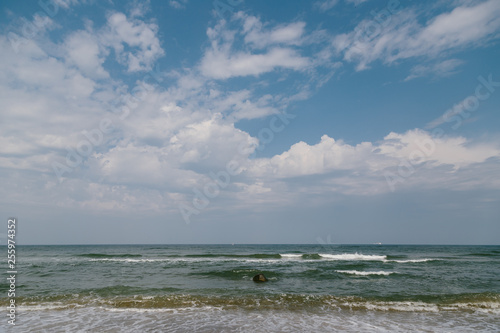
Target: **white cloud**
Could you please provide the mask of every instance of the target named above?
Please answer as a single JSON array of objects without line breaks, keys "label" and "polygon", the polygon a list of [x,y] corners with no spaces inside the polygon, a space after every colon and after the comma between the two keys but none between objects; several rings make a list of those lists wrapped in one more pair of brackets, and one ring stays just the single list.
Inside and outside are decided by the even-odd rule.
[{"label": "white cloud", "polygon": [[232,92],[218,99],[216,98],[219,96],[214,96],[214,111],[228,114],[230,118],[235,120],[261,118],[273,114],[279,113],[278,109],[274,106],[274,99],[272,95],[268,94],[262,96],[252,101],[251,91],[246,89],[240,91]]},{"label": "white cloud", "polygon": [[[229,160],[240,161],[242,165],[251,151],[244,154],[239,153],[239,145],[257,141],[247,133],[235,128],[233,122],[235,118],[256,117],[274,112],[273,99],[268,96],[254,97],[251,91],[221,93],[212,86],[203,84],[203,79],[189,72],[179,75],[176,84],[164,91],[140,82],[130,89],[145,87],[141,94],[129,95],[129,90],[102,73],[104,53],[99,53],[99,38],[94,39],[85,30],[70,34],[56,47],[66,51],[61,58],[51,56],[32,41],[23,45],[22,52],[16,54],[5,37],[0,37],[0,47],[5,51],[0,54],[0,97],[2,101],[2,122],[0,126],[0,165],[6,172],[2,178],[25,179],[26,189],[30,188],[30,200],[70,207],[129,210],[140,207],[155,207],[159,209],[177,209],[173,201],[207,178],[207,171],[223,169]],[[52,167],[55,161],[65,165],[68,151],[76,151],[88,138],[81,132],[98,130],[101,119],[110,119],[116,129],[111,133],[104,133],[88,155],[83,157],[81,162],[63,174],[64,182],[60,183]],[[129,101],[130,114],[121,118],[122,113],[112,113],[112,101]],[[53,198],[42,194],[49,183],[58,188]],[[13,177],[21,172],[43,174],[43,178]],[[77,53],[82,46],[89,56],[80,58]],[[231,119],[223,119],[222,114],[233,114]],[[215,105],[219,111],[212,112]],[[99,78],[99,83],[93,80]]]},{"label": "white cloud", "polygon": [[168,148],[164,148],[145,145],[139,146],[133,143],[128,144],[115,147],[104,153],[97,154],[91,166],[103,184],[114,185],[120,185],[132,187],[160,189],[167,188],[171,192],[175,192],[194,185],[202,176],[190,170],[184,170],[180,168],[175,160],[176,156],[170,153]]},{"label": "white cloud", "polygon": [[142,17],[151,10],[150,4],[150,0],[133,0],[131,4],[130,15],[132,17]]},{"label": "white cloud", "polygon": [[474,181],[470,185],[480,183],[484,185],[489,183],[489,177],[481,177],[481,171],[472,175],[466,171],[473,167],[478,171],[482,168],[489,169],[489,159],[500,159],[500,149],[496,144],[482,143],[473,144],[462,137],[434,138],[427,132],[420,130],[412,130],[403,134],[391,133],[378,143],[366,142],[353,146],[324,135],[319,143],[312,145],[302,142],[293,145],[288,151],[270,158],[257,159],[249,167],[249,174],[258,179],[264,180],[267,187],[273,188],[278,184],[301,188],[306,192],[311,191],[316,194],[325,193],[337,193],[361,195],[376,194],[392,190],[384,175],[388,172],[397,176],[402,164],[413,170],[400,176],[401,183],[413,186],[437,187],[460,178],[460,189],[464,189],[467,179],[473,177]]},{"label": "white cloud", "polygon": [[188,0],[170,0],[169,3],[170,6],[176,9],[185,9],[188,2]]},{"label": "white cloud", "polygon": [[266,53],[258,54],[253,54],[241,52],[231,53],[226,49],[214,49],[207,52],[204,57],[201,64],[201,70],[203,74],[209,77],[219,79],[225,79],[233,77],[253,75],[255,76],[272,71],[279,68],[298,70],[305,68],[308,64],[307,59],[298,55],[295,50],[284,48],[275,48]]},{"label": "white cloud", "polygon": [[65,47],[67,54],[67,58],[69,62],[75,64],[85,75],[96,79],[109,77],[109,74],[102,66],[108,53],[99,42],[97,38],[89,32],[85,31],[79,31],[69,35],[65,42]]},{"label": "white cloud", "polygon": [[[480,43],[482,39],[491,35],[497,38],[500,25],[500,3],[494,0],[490,0],[478,4],[474,6],[464,6],[458,7],[449,13],[444,13],[436,17],[432,20],[423,28],[412,42],[412,47],[409,51],[410,55],[415,52],[420,48],[425,48],[426,53],[436,54],[447,49],[464,46],[470,44]],[[405,56],[404,51],[402,56]]]},{"label": "white cloud", "polygon": [[408,81],[417,78],[427,76],[433,76],[437,78],[442,77],[446,77],[457,73],[457,68],[464,63],[462,60],[456,59],[449,59],[430,65],[417,65],[412,68],[411,73],[404,81]]},{"label": "white cloud", "polygon": [[475,163],[483,163],[488,159],[494,157],[500,157],[500,149],[493,144],[483,143],[471,144],[465,137],[453,137],[433,138],[429,133],[422,130],[413,130],[403,134],[391,133],[385,137],[383,142],[378,146],[380,154],[399,159],[408,159],[420,163],[429,162],[429,166],[432,167],[447,165],[457,170]]},{"label": "white cloud", "polygon": [[[248,134],[234,127],[233,123],[213,114],[209,107],[219,100],[210,97],[214,89],[205,86],[201,77],[187,73],[178,77],[177,84],[164,91],[148,86],[143,94],[131,96],[119,85],[108,77],[98,76],[102,63],[101,54],[90,50],[90,58],[78,58],[71,43],[81,40],[88,46],[95,42],[87,33],[82,31],[69,35],[58,47],[68,51],[63,59],[51,56],[33,42],[26,43],[17,55],[4,37],[0,37],[0,47],[5,51],[0,54],[0,97],[2,101],[2,121],[0,125],[0,166],[4,171],[2,181],[7,187],[23,186],[30,194],[23,198],[11,199],[25,202],[29,200],[43,204],[90,209],[132,211],[173,209],[177,215],[175,200],[204,180],[209,169],[220,170],[231,159],[242,161],[248,156],[238,153],[240,143],[255,142]],[[115,127],[115,132],[103,134],[88,156],[63,176],[65,182],[59,183],[51,164],[57,161],[65,166],[68,149],[76,152],[81,142],[89,140],[81,132],[97,130],[101,119],[110,119]],[[260,109],[272,108],[265,97],[254,98],[250,92],[240,95],[229,92],[225,95],[218,92],[221,97],[218,111],[226,113],[234,112],[243,118],[258,113]],[[129,115],[121,119],[122,113],[113,113],[108,111],[115,100],[131,100]],[[51,196],[44,195],[48,187],[57,187]],[[145,87],[143,82],[137,82],[137,87]],[[100,78],[99,85],[91,78]],[[44,175],[38,178],[28,175]]]},{"label": "white cloud", "polygon": [[[323,1],[318,1],[314,3],[314,7],[319,9],[320,11],[325,12],[331,9],[336,6],[339,2],[339,0],[321,0]],[[344,0],[348,3],[354,4],[356,6],[369,0]]]},{"label": "white cloud", "polygon": [[[157,25],[152,23],[148,24],[142,21],[134,19],[130,20],[122,13],[114,13],[108,17],[107,30],[103,33],[101,38],[105,44],[113,47],[119,62],[127,66],[129,72],[143,71],[150,70],[157,59],[165,54],[156,35],[158,29]],[[132,51],[126,51],[125,45],[132,49]]]},{"label": "white cloud", "polygon": [[[311,194],[320,196],[326,193],[357,194],[371,194],[389,190],[383,175],[385,171],[397,167],[401,160],[409,158],[418,147],[417,140],[430,140],[428,132],[412,131],[402,134],[391,133],[380,142],[367,142],[351,145],[324,135],[318,144],[296,143],[287,151],[269,158],[249,159],[259,140],[234,126],[238,120],[261,118],[283,111],[291,101],[308,98],[310,92],[302,84],[286,95],[272,95],[272,89],[259,94],[254,86],[236,87],[232,90],[209,78],[222,79],[243,76],[256,76],[281,69],[298,71],[321,70],[329,55],[314,55],[310,58],[300,55],[304,45],[311,42],[302,22],[274,25],[262,23],[256,18],[239,14],[241,19],[232,21],[242,26],[233,31],[223,24],[207,31],[211,43],[198,67],[170,74],[173,83],[163,89],[138,81],[135,87],[127,87],[106,71],[105,66],[113,48],[119,60],[130,72],[149,69],[163,53],[157,34],[158,27],[120,13],[113,13],[103,28],[69,33],[54,48],[64,51],[55,56],[32,41],[25,42],[20,53],[14,52],[6,38],[0,39],[0,99],[2,103],[2,121],[0,125],[0,165],[3,169],[2,181],[10,187],[24,188],[16,193],[15,201],[28,200],[19,193],[29,193],[29,200],[52,205],[103,210],[114,209],[128,211],[139,209],[161,211],[176,209],[176,203],[191,197],[192,189],[210,182],[209,172],[224,170],[229,161],[237,161],[242,170],[220,197],[243,205],[250,203],[288,203],[304,199]],[[424,167],[407,183],[437,186],[472,168],[478,171],[472,180],[468,174],[462,177],[461,188],[483,185],[489,181],[482,176],[481,169],[500,154],[497,147],[483,143],[472,146],[465,138],[434,139],[436,146],[434,152],[418,163]],[[81,132],[97,129],[103,118],[110,118],[115,128],[112,133],[106,133],[88,156],[65,176],[61,185],[52,168],[53,161],[64,163],[69,149],[75,150],[86,137]],[[124,117],[119,113],[113,113],[113,101],[129,100],[130,114]],[[439,63],[436,68],[453,68],[452,64]],[[130,91],[145,88],[140,95],[132,95]],[[314,82],[309,75],[305,81]],[[324,56],[320,64],[314,62]],[[235,44],[244,46],[236,50]]]},{"label": "white cloud", "polygon": [[53,171],[50,163],[67,154],[65,147],[75,147],[82,138],[80,131],[93,127],[103,109],[103,105],[96,101],[93,96],[97,89],[103,92],[108,88],[98,86],[93,80],[83,75],[78,68],[48,54],[33,41],[26,42],[17,52],[8,45],[8,41],[0,35],[0,47],[3,51],[0,55],[0,98],[2,102],[2,118],[0,136],[0,167],[8,169],[34,171],[49,175]]},{"label": "white cloud", "polygon": [[77,0],[52,0],[56,5],[65,8],[63,9],[67,9],[72,5],[76,5],[80,2]]},{"label": "white cloud", "polygon": [[492,39],[498,37],[498,30],[500,26],[500,2],[493,0],[489,0],[472,6],[462,5],[449,12],[441,14],[429,20],[422,27],[415,12],[411,10],[401,10],[397,7],[392,14],[386,9],[386,18],[380,22],[374,17],[363,20],[351,33],[337,35],[332,42],[336,50],[343,54],[344,60],[358,62],[357,69],[364,70],[372,61],[379,60],[389,64],[401,59],[423,56],[433,58],[444,52],[450,52],[462,49],[467,46],[480,46]]},{"label": "white cloud", "polygon": [[367,166],[364,158],[372,151],[372,147],[370,143],[363,143],[356,146],[351,146],[346,144],[341,141],[338,142],[324,134],[319,143],[311,146],[304,142],[295,143],[288,151],[268,159],[261,159],[256,161],[254,172],[258,173],[263,172],[280,178],[302,176],[306,175],[321,174],[334,170],[346,170],[356,168],[362,168]]},{"label": "white cloud", "polygon": [[327,0],[325,1],[319,1],[314,3],[314,7],[318,8],[319,10],[324,12],[329,10],[335,6],[338,2],[338,0]]},{"label": "white cloud", "polygon": [[260,20],[260,19],[254,16],[245,15],[244,13],[240,12],[235,16],[243,21],[243,34],[245,35],[244,42],[258,48],[263,48],[270,45],[280,44],[289,45],[300,45],[303,41],[304,32],[306,26],[305,22],[296,22],[277,26],[270,29],[265,29],[264,25]]},{"label": "white cloud", "polygon": [[211,41],[211,47],[206,50],[200,65],[201,72],[209,78],[222,79],[241,76],[257,76],[280,68],[296,70],[304,70],[309,64],[309,59],[300,55],[298,51],[284,45],[299,44],[303,33],[304,23],[300,22],[277,27],[263,32],[262,24],[256,17],[246,16],[240,12],[234,16],[243,20],[243,28],[241,34],[246,45],[259,48],[265,48],[265,51],[254,52],[247,50],[234,50],[233,44],[236,38],[240,36],[238,32],[227,29],[223,21],[214,28],[208,28],[207,34]]},{"label": "white cloud", "polygon": [[[7,87],[5,91],[10,91],[13,95],[9,98],[16,112],[28,113],[34,117],[37,115],[37,111],[46,107],[47,103],[56,104],[65,100],[72,99],[87,98],[94,90],[96,86],[92,80],[84,77],[75,69],[66,67],[63,63],[56,58],[49,55],[32,41],[26,43],[23,47],[22,51],[16,54],[8,45],[7,41],[1,37],[0,42],[5,50],[2,54],[2,76],[0,74],[1,84]],[[41,98],[44,102],[37,106],[33,103],[28,110],[20,110],[17,104],[29,103],[37,98]],[[50,96],[60,94],[60,99],[56,100],[50,99]],[[32,89],[37,89],[28,94],[27,98],[22,95]],[[4,111],[9,114],[8,110]]]}]

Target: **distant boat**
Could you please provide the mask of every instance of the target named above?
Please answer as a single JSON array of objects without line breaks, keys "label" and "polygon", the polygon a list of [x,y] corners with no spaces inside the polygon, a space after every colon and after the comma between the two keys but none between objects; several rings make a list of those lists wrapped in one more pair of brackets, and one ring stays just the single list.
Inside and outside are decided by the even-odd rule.
[{"label": "distant boat", "polygon": [[380,242],[376,242],[378,243],[372,243],[375,245],[382,245],[382,243]]}]

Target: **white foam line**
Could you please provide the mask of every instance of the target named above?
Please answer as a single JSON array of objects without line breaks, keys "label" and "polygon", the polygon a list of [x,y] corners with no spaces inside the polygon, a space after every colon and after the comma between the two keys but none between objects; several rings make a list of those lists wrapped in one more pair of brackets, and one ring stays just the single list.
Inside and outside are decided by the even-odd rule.
[{"label": "white foam line", "polygon": [[431,312],[435,313],[439,312],[439,307],[434,304],[429,304],[421,302],[411,302],[368,302],[364,303],[358,302],[354,302],[346,304],[351,306],[365,308],[368,310],[388,311],[415,312]]},{"label": "white foam line", "polygon": [[385,261],[387,257],[388,256],[382,255],[366,255],[355,253],[353,254],[345,253],[343,254],[320,254],[321,257],[328,260],[342,260],[363,261]]},{"label": "white foam line", "polygon": [[435,259],[425,258],[423,259],[417,259],[399,260],[385,260],[388,262],[407,263],[413,263],[424,262],[438,260],[440,259]]},{"label": "white foam line", "polygon": [[73,303],[65,304],[57,302],[54,304],[45,304],[25,305],[21,305],[20,304],[19,309],[25,311],[34,311],[53,310],[57,310],[75,308],[80,308],[85,306],[78,304],[71,304]]},{"label": "white foam line", "polygon": [[[141,259],[119,258],[103,258],[89,259],[89,261],[100,261],[123,262],[135,263],[156,262],[203,262],[210,261],[214,262],[227,261],[256,262],[279,262],[285,260],[297,260],[310,261],[316,259],[302,259],[303,254],[280,254],[282,258],[281,259],[267,258],[256,258],[252,259],[240,258],[179,258],[147,259],[145,258]],[[392,260],[387,260],[387,256],[383,255],[366,255],[355,253],[353,254],[346,253],[342,254],[319,254],[322,260],[354,261],[377,261],[401,263],[415,263],[439,260],[439,259],[424,258],[422,259]]]},{"label": "white foam line", "polygon": [[118,259],[106,258],[102,258],[100,259],[91,259],[88,261],[104,261],[123,262],[165,262],[170,261],[172,260],[160,259]]},{"label": "white foam line", "polygon": [[215,311],[222,309],[218,307],[212,306],[205,305],[207,306],[196,307],[198,306],[189,307],[169,308],[117,308],[99,307],[99,309],[110,312],[135,312],[139,313],[158,312],[171,312],[176,313],[186,311],[200,311],[204,310]]},{"label": "white foam line", "polygon": [[300,259],[302,258],[302,254],[280,254],[281,257],[285,259]]},{"label": "white foam line", "polygon": [[186,258],[164,259],[123,259],[103,258],[98,259],[91,259],[88,261],[100,261],[123,262],[135,263],[156,262],[174,263],[179,262],[215,262],[228,261],[251,262],[258,262],[262,263],[273,262],[277,262],[284,261],[281,259],[245,259],[223,258],[212,258],[208,259],[196,258]]},{"label": "white foam line", "polygon": [[[377,302],[341,302],[337,303],[348,307],[364,308],[368,310],[389,311],[414,312],[430,312],[437,313],[443,311],[458,311],[462,310],[472,311],[478,313],[493,314],[497,315],[500,314],[500,310],[499,303],[494,302],[476,303],[455,303],[446,305],[442,304],[430,304],[419,301],[415,302],[409,301],[399,301]],[[336,305],[336,303],[332,303],[332,305]]]},{"label": "white foam line", "polygon": [[377,275],[382,275],[387,276],[391,274],[396,274],[397,272],[377,271],[366,271],[346,270],[336,270],[336,272],[347,274],[358,275],[362,276]]}]

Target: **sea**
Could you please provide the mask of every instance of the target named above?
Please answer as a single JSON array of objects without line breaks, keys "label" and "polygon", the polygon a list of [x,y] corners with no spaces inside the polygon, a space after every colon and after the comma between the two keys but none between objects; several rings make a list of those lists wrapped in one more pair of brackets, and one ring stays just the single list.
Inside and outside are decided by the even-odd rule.
[{"label": "sea", "polygon": [[[8,324],[10,282],[4,278],[0,284],[0,301],[2,309],[0,331],[9,332],[288,332],[500,332],[500,246],[356,245],[316,244],[310,245],[103,245],[17,246],[16,251],[16,276],[15,287],[16,325]],[[263,273],[269,281],[257,283],[252,278]],[[4,276],[8,276],[7,259],[0,264]]]}]

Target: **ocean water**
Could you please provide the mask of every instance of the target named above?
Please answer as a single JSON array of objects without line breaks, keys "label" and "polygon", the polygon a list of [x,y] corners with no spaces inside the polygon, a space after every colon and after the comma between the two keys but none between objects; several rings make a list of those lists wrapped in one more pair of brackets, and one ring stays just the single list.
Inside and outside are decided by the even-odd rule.
[{"label": "ocean water", "polygon": [[[25,332],[360,332],[500,332],[500,246],[324,245],[100,245],[96,246],[18,246],[17,252],[16,300],[17,312],[15,328],[7,324],[8,284],[4,278],[0,285],[0,303],[4,311],[0,331]],[[251,278],[260,272],[270,280],[264,283],[254,283]],[[5,259],[0,266],[3,272],[8,271]]]}]

